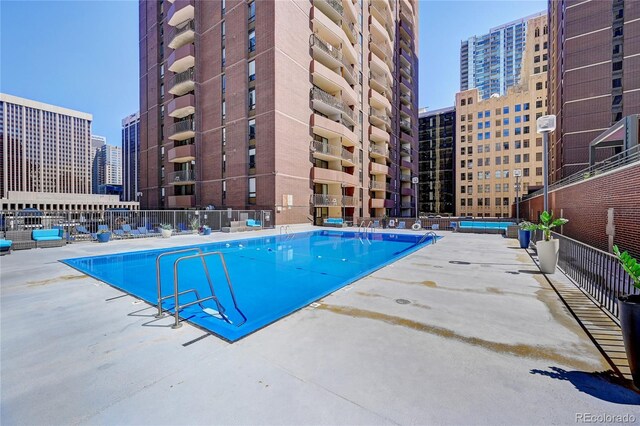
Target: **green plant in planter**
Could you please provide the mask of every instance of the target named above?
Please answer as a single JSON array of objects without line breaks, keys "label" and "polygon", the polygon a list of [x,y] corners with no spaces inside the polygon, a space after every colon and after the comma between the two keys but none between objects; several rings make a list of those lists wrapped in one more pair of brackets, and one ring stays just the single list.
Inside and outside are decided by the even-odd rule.
[{"label": "green plant in planter", "polygon": [[173,228],[171,224],[166,224],[167,223],[163,224],[160,224],[160,228],[164,230],[173,230]]},{"label": "green plant in planter", "polygon": [[529,231],[538,229],[537,228],[537,225],[527,221],[524,221],[519,224],[520,229],[525,230],[529,230]]},{"label": "green plant in planter", "polygon": [[540,224],[531,224],[530,230],[539,230],[543,231],[543,235],[544,241],[551,241],[551,229],[568,223],[568,219],[560,218],[553,219],[553,213],[545,211],[540,214]]},{"label": "green plant in planter", "polygon": [[614,245],[613,248],[614,253],[618,259],[623,268],[628,274],[632,279],[633,283],[636,288],[640,289],[640,263],[634,258],[626,251],[621,253],[617,245]]},{"label": "green plant in planter", "polygon": [[199,229],[199,220],[197,217],[193,217],[189,222],[189,227],[190,225],[191,230],[196,231],[200,230]]}]

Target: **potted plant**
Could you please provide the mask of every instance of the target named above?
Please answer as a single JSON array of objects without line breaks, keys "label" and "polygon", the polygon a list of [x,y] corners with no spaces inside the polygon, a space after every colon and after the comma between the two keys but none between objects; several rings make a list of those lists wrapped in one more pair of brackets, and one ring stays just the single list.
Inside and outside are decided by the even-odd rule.
[{"label": "potted plant", "polygon": [[200,227],[199,225],[199,221],[198,217],[194,217],[190,220],[189,224],[191,229],[193,233],[198,233]]},{"label": "potted plant", "polygon": [[110,231],[106,230],[99,230],[96,235],[97,241],[100,243],[105,243],[110,241],[111,233]]},{"label": "potted plant", "polygon": [[[621,327],[625,349],[634,384],[636,388],[640,389],[640,294],[633,295],[625,295],[618,298],[619,311]],[[619,247],[614,246],[613,250],[623,268],[631,278],[635,288],[640,290],[640,263],[627,252],[620,253]]]},{"label": "potted plant", "polygon": [[518,237],[520,247],[525,249],[529,247],[531,236],[531,231],[536,229],[536,225],[533,224],[527,221],[524,221],[519,224]]},{"label": "potted plant", "polygon": [[167,238],[171,237],[173,231],[173,227],[169,224],[162,224],[160,225],[161,233],[163,238]]},{"label": "potted plant", "polygon": [[210,235],[211,233],[211,228],[209,226],[205,225],[201,228],[201,234],[204,236]]},{"label": "potted plant", "polygon": [[551,233],[551,229],[566,224],[569,220],[562,218],[553,219],[553,214],[545,211],[540,214],[540,223],[533,226],[530,228],[543,231],[543,240],[536,242],[536,248],[539,260],[540,269],[543,273],[548,274],[555,273],[558,259],[559,245],[559,241],[552,238]]},{"label": "potted plant", "polygon": [[387,228],[388,216],[385,214],[384,214],[381,219],[381,221],[383,229],[385,229]]}]

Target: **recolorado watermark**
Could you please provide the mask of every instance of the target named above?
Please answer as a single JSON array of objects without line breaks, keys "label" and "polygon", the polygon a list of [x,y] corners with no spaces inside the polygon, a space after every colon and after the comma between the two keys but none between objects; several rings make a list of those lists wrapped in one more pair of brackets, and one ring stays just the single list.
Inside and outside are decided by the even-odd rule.
[{"label": "recolorado watermark", "polygon": [[605,423],[634,423],[637,421],[637,417],[635,415],[627,413],[627,414],[588,413],[587,413],[576,413],[576,417],[575,419],[576,423],[602,424]]}]

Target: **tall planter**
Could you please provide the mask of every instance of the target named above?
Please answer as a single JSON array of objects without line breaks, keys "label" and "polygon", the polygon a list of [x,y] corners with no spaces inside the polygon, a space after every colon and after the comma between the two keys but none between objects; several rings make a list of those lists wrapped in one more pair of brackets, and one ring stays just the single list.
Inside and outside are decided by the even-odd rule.
[{"label": "tall planter", "polygon": [[555,273],[556,268],[558,260],[559,246],[559,240],[555,239],[552,239],[548,241],[542,240],[537,242],[536,247],[541,271],[546,274],[551,274]]},{"label": "tall planter", "polygon": [[529,230],[519,229],[518,232],[518,237],[520,245],[520,249],[521,248],[525,249],[529,247],[531,236],[531,231]]},{"label": "tall planter", "polygon": [[623,339],[626,353],[634,384],[636,388],[640,389],[640,295],[619,296],[618,302]]},{"label": "tall planter", "polygon": [[102,232],[96,234],[97,241],[100,243],[105,243],[110,241],[111,233],[112,232]]},{"label": "tall planter", "polygon": [[168,238],[172,236],[172,232],[174,232],[170,229],[161,229],[161,234],[163,238]]}]

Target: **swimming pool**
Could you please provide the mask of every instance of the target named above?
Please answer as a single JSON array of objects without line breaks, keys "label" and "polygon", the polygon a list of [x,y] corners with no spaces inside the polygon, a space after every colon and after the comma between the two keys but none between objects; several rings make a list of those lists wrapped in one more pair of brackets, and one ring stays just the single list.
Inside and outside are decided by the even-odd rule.
[{"label": "swimming pool", "polygon": [[[367,237],[364,233],[322,230],[278,236],[264,237],[188,246],[60,260],[64,263],[93,277],[155,305],[157,301],[156,260],[160,254],[183,249],[194,249],[191,253],[169,254],[162,256],[160,261],[162,296],[173,295],[174,263],[180,257],[195,254],[198,247],[203,253],[219,251],[224,257],[239,309],[235,309],[219,256],[206,256],[206,264],[227,321],[217,313],[218,307],[212,299],[180,310],[180,317],[230,341],[234,341],[251,333],[420,248],[432,242],[432,237],[423,238],[424,234],[395,234],[373,233]],[[178,262],[178,271],[180,291],[194,289],[203,297],[211,294],[200,257]],[[192,292],[180,297],[180,306],[196,299]],[[163,300],[163,308],[173,312],[174,298]]]},{"label": "swimming pool", "polygon": [[467,228],[490,229],[497,229],[506,230],[510,226],[516,224],[512,222],[501,222],[479,221],[461,221],[459,225],[460,228]]}]

